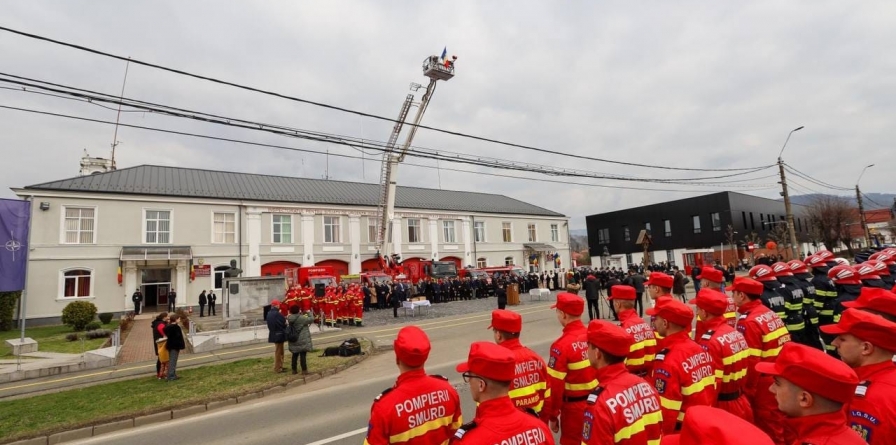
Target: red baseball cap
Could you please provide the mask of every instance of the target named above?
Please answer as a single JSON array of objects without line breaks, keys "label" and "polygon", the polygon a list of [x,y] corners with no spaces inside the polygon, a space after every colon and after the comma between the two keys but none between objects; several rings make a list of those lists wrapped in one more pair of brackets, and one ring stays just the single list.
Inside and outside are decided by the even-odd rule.
[{"label": "red baseball cap", "polygon": [[728,296],[714,289],[703,288],[697,293],[696,297],[688,301],[689,304],[693,304],[709,313],[713,315],[720,316],[726,312],[728,305]]},{"label": "red baseball cap", "polygon": [[271,306],[279,306],[281,302],[280,303],[279,299],[275,299],[271,301]]},{"label": "red baseball cap", "polygon": [[612,295],[608,296],[608,300],[632,300],[632,301],[636,299],[636,292],[634,287],[626,285],[615,285],[611,287],[611,291]]},{"label": "red baseball cap", "polygon": [[673,277],[661,272],[651,272],[648,279],[644,284],[649,285],[653,285],[665,288],[673,288]]},{"label": "red baseball cap", "polygon": [[734,280],[732,290],[742,292],[749,295],[758,296],[762,294],[764,290],[764,285],[760,282],[749,278],[739,277]]},{"label": "red baseball cap", "polygon": [[406,326],[399,331],[396,339],[393,344],[393,348],[398,359],[402,362],[409,366],[414,367],[422,366],[427,359],[431,349],[431,345],[427,335],[422,329],[416,326]]},{"label": "red baseball cap", "polygon": [[841,361],[828,355],[823,351],[790,341],[784,344],[775,362],[763,362],[756,364],[755,369],[761,373],[781,377],[807,391],[837,402],[844,403],[849,402],[853,397],[859,381],[855,371]]},{"label": "red baseball cap", "polygon": [[522,324],[521,314],[508,310],[492,310],[491,323],[487,329],[494,329],[507,332],[516,333],[521,332]]},{"label": "red baseball cap", "polygon": [[896,317],[896,293],[885,289],[869,287],[862,287],[858,299],[854,301],[843,302],[842,305],[847,308],[865,309],[882,313]]},{"label": "red baseball cap", "polygon": [[562,292],[557,295],[556,303],[549,308],[553,309],[556,308],[567,314],[575,316],[580,316],[584,310],[584,300],[577,295],[566,292]]},{"label": "red baseball cap", "polygon": [[589,324],[587,330],[587,338],[589,343],[602,350],[617,357],[626,357],[629,353],[634,340],[623,328],[605,320],[592,320]]},{"label": "red baseball cap", "polygon": [[891,322],[878,315],[857,309],[847,309],[842,314],[838,323],[819,327],[822,332],[832,335],[849,334],[868,342],[878,347],[892,352],[896,352],[896,323]]},{"label": "red baseball cap", "polygon": [[774,445],[774,441],[765,433],[754,425],[724,410],[707,406],[698,406],[690,407],[686,412],[680,434],[666,435],[662,438],[661,445],[710,445],[715,444],[738,445]]},{"label": "red baseball cap", "polygon": [[713,282],[720,283],[724,282],[723,272],[711,266],[707,266],[702,268],[701,269],[701,274],[697,276],[697,279],[705,279]]},{"label": "red baseball cap", "polygon": [[457,372],[464,373],[469,371],[476,375],[497,381],[505,382],[509,382],[513,380],[515,373],[515,361],[513,353],[506,348],[490,342],[475,342],[471,344],[467,362],[459,363],[456,367]]},{"label": "red baseball cap", "polygon": [[691,326],[694,317],[694,313],[692,309],[684,303],[674,299],[670,298],[656,301],[656,306],[645,311],[648,315],[661,317],[669,322],[680,326],[687,327]]}]

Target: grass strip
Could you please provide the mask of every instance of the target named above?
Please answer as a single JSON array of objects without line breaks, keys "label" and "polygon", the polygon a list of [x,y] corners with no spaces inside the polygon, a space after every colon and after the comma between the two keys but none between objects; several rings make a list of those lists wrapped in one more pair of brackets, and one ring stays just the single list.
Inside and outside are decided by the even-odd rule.
[{"label": "grass strip", "polygon": [[[74,332],[71,327],[63,325],[56,325],[31,328],[26,328],[25,336],[33,339],[38,342],[39,351],[44,352],[79,354],[99,348],[109,339],[105,338],[87,340],[81,340],[86,338],[86,332],[77,332],[80,340],[68,341],[65,336]],[[14,331],[0,331],[0,358],[8,359],[13,357],[11,348],[4,342],[7,340],[20,338],[20,331]],[[114,320],[109,324],[103,325],[101,329],[116,330],[119,324],[119,320]]]},{"label": "grass strip", "polygon": [[[289,373],[273,374],[273,357],[244,359],[222,364],[206,365],[197,368],[178,370],[179,380],[170,383],[150,376],[31,397],[0,402],[0,442],[7,442],[135,417],[234,397],[286,384],[303,376]],[[321,351],[315,351],[308,354],[307,362],[310,373],[319,373],[347,363],[352,358],[340,357],[319,357]],[[362,350],[370,350],[370,343],[362,339]],[[285,365],[288,370],[290,355],[287,351]]]}]

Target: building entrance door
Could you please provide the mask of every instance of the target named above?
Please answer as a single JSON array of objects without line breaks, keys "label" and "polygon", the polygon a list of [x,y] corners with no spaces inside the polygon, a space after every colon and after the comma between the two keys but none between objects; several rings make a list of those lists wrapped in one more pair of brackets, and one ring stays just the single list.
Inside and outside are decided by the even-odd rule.
[{"label": "building entrance door", "polygon": [[172,269],[141,269],[141,288],[144,295],[145,303],[145,308],[159,312],[166,310],[168,305],[168,295],[171,288],[171,273]]}]

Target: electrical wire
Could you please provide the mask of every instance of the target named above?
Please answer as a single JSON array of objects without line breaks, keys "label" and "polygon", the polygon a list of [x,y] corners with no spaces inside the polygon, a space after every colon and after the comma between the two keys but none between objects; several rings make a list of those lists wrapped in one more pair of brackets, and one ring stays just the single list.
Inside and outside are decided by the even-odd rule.
[{"label": "electrical wire", "polygon": [[[264,131],[285,136],[351,146],[357,150],[358,139],[350,138],[347,143],[345,138],[329,135],[321,137],[319,133],[274,125],[182,109],[158,104],[146,105],[148,102],[124,98],[56,84],[52,87],[25,82],[21,80],[0,79],[0,81],[51,91],[55,93],[64,94],[92,102],[97,101],[134,107],[154,113],[259,131]],[[643,178],[603,174],[556,167],[538,166],[531,164],[478,156],[474,159],[460,153],[443,152],[417,147],[409,155],[439,160],[456,161],[488,167],[536,172],[548,175],[583,177],[587,178],[689,185],[744,187],[764,186],[766,184],[745,185],[729,183],[737,181],[716,182],[695,182],[705,180],[731,177],[754,173],[750,171],[716,176],[696,178]],[[368,140],[362,140],[361,144],[385,152],[391,152],[392,148],[382,143],[371,147]],[[25,78],[0,72],[0,76],[6,76],[18,79]],[[27,79],[33,82],[50,83],[34,79]],[[72,89],[78,91],[66,91]]]},{"label": "electrical wire", "polygon": [[873,200],[864,193],[861,193],[861,197],[862,195],[866,200],[875,205],[879,208],[890,208],[887,206],[885,206]]},{"label": "electrical wire", "polygon": [[[367,162],[381,162],[375,159],[368,159],[356,156],[334,153],[328,153],[315,150],[227,138],[145,126],[122,123],[117,124],[123,127],[203,139],[247,145],[320,155],[326,155],[341,158],[360,160]],[[658,192],[685,192],[690,193],[717,192],[717,190],[678,189],[633,187],[565,181],[553,179],[539,178],[501,174],[492,172],[481,172],[441,167],[442,170],[487,176],[571,185],[628,190],[634,190]],[[115,122],[83,117],[3,105],[0,105],[0,109],[5,109],[42,115],[101,124],[115,125]],[[436,169],[436,167],[423,164],[407,163],[405,165],[430,169]],[[775,187],[756,188],[756,190],[764,190]]]},{"label": "electrical wire", "polygon": [[830,184],[814,178],[798,170],[794,167],[786,163],[785,164],[785,169],[793,174],[813,183],[822,187],[834,190],[847,191],[851,191],[853,188],[842,187]]},{"label": "electrical wire", "polygon": [[[235,88],[328,109],[393,123],[401,123],[395,119],[301,98],[201,75],[110,53],[91,48],[1,26],[0,30],[5,31],[25,37],[59,45],[78,50],[131,63],[189,77]],[[579,155],[519,144],[453,131],[417,124],[407,123],[405,124],[432,131],[464,138],[548,154],[590,161],[644,168],[681,171],[705,171],[724,172],[754,170],[760,170],[774,165],[721,169],[672,167],[613,160]]]}]

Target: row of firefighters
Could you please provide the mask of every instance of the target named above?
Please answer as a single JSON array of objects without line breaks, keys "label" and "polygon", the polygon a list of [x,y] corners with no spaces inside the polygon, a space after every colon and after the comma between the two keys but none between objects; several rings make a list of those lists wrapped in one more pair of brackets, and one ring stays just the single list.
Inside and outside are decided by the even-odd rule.
[{"label": "row of firefighters", "polygon": [[322,295],[315,292],[315,288],[310,286],[306,287],[295,285],[291,286],[286,292],[279,310],[285,316],[289,316],[289,308],[297,305],[302,313],[312,312],[316,324],[324,323],[329,326],[334,326],[338,324],[345,325],[361,326],[363,321],[364,295],[361,285],[352,283],[347,286],[330,286],[323,288]]},{"label": "row of firefighters", "polygon": [[[622,326],[595,319],[586,327],[581,320],[585,302],[573,293],[559,293],[555,306],[563,334],[551,345],[548,362],[519,343],[522,317],[510,311],[496,310],[491,318],[496,342],[512,350],[517,361],[513,374],[498,378],[508,383],[510,404],[498,406],[480,402],[474,421],[466,425],[444,423],[449,398],[419,397],[435,392],[421,381],[412,384],[404,375],[374,402],[366,444],[397,443],[417,444],[444,443],[452,425],[458,433],[450,443],[503,443],[554,444],[550,434],[510,435],[511,406],[532,412],[560,437],[560,445],[601,444],[651,445],[666,444],[665,435],[683,434],[674,444],[759,444],[896,445],[896,289],[891,290],[896,273],[896,250],[880,252],[859,265],[845,264],[828,251],[820,251],[804,260],[755,266],[746,278],[737,277],[726,295],[721,272],[707,267],[699,278],[704,286],[689,303],[696,306],[696,310],[671,296],[672,277],[654,271],[646,283],[653,305],[647,312],[652,318],[648,323],[634,311],[635,288],[623,285],[613,286],[611,299]],[[413,404],[437,403],[440,416],[407,416],[403,410],[430,410]],[[463,376],[480,396],[493,383],[479,384],[476,371]],[[482,429],[491,419],[504,419],[504,429],[496,426]],[[396,354],[402,362],[400,337],[395,343]],[[379,437],[408,439],[419,433],[419,440],[386,440]],[[487,367],[477,372],[480,378],[487,377]]]}]

